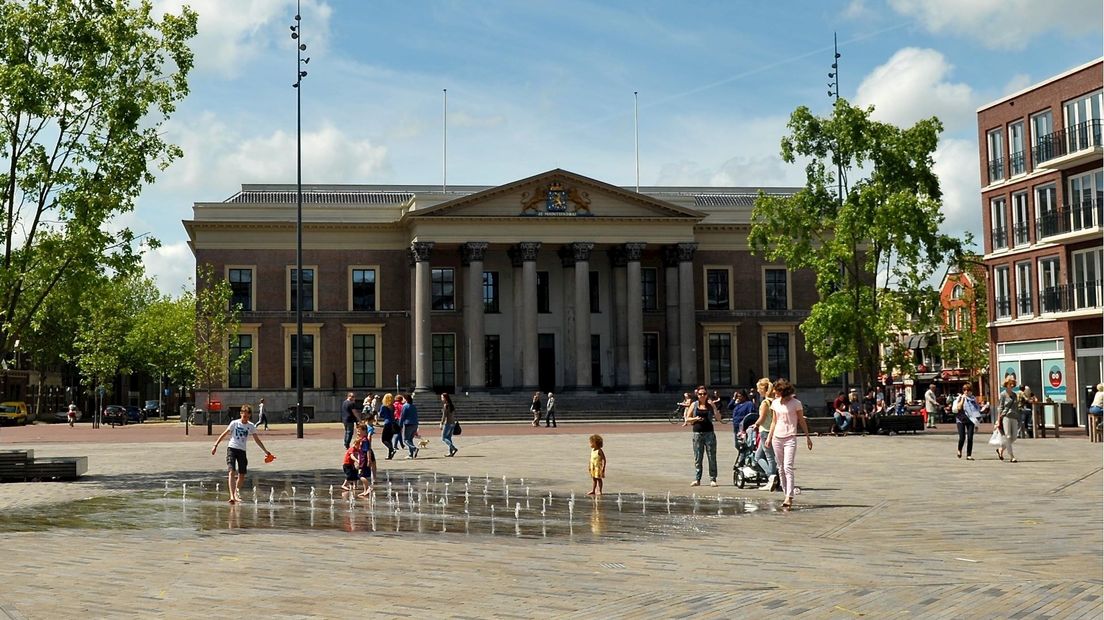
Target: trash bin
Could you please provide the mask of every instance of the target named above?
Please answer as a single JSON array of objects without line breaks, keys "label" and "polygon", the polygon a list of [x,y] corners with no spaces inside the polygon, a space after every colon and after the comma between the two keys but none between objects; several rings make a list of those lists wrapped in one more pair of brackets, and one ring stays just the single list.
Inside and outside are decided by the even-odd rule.
[{"label": "trash bin", "polygon": [[1072,403],[1060,403],[1060,422],[1063,427],[1077,427],[1078,425],[1076,410]]}]

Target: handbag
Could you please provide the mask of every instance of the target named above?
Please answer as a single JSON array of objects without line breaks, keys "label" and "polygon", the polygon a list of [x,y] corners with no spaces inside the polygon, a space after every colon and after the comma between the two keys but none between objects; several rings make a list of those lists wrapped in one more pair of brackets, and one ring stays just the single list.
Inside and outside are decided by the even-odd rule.
[{"label": "handbag", "polygon": [[453,435],[457,436],[462,434],[462,429],[461,425],[459,421],[454,422]]},{"label": "handbag", "polygon": [[1004,435],[998,430],[994,430],[991,436],[988,441],[988,445],[999,447],[1005,447],[1005,442]]}]

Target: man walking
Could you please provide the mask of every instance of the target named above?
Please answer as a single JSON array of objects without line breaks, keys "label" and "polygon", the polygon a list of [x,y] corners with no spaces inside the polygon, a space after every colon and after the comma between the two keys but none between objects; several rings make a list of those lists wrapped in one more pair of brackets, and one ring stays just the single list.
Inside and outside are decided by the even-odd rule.
[{"label": "man walking", "polygon": [[257,423],[257,427],[263,425],[264,430],[267,431],[269,430],[269,424],[268,419],[266,414],[265,399],[261,398],[258,405],[258,414],[259,418]]},{"label": "man walking", "polygon": [[241,502],[240,489],[247,472],[247,464],[246,445],[248,437],[252,436],[254,440],[267,456],[271,455],[257,434],[257,427],[250,421],[251,413],[251,406],[245,403],[240,409],[240,419],[232,421],[224,431],[220,434],[211,450],[211,455],[215,454],[220,443],[226,436],[230,434],[226,457],[228,476],[228,489],[230,496],[229,502],[232,504]]},{"label": "man walking", "polygon": [[934,383],[929,385],[929,389],[925,393],[924,397],[925,405],[925,409],[927,413],[927,428],[936,428],[935,418],[941,414],[942,407],[936,394],[936,386]]},{"label": "man walking", "polygon": [[557,424],[555,412],[555,400],[552,392],[548,392],[546,404],[545,427],[557,427]]},{"label": "man walking", "polygon": [[355,400],[355,396],[353,392],[348,392],[346,398],[341,407],[342,419],[345,431],[344,436],[344,444],[346,451],[350,445],[355,432],[355,426],[359,420],[359,414],[360,410],[359,403]]}]

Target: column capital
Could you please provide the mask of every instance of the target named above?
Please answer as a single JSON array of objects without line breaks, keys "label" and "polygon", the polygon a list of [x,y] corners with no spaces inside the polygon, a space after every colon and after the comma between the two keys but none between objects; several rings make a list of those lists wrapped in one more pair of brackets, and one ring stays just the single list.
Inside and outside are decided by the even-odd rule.
[{"label": "column capital", "polygon": [[643,251],[646,246],[646,244],[642,242],[633,242],[622,244],[627,261],[640,261]]},{"label": "column capital", "polygon": [[424,242],[415,242],[411,244],[410,253],[413,261],[416,262],[428,261],[435,243],[430,241],[426,241]]},{"label": "column capital", "polygon": [[608,251],[609,259],[613,267],[625,267],[627,263],[627,259],[624,250],[621,246],[613,246]]},{"label": "column capital", "polygon": [[517,250],[522,262],[532,261],[536,261],[539,250],[541,246],[541,242],[527,241],[523,241],[518,243],[514,246]]},{"label": "column capital", "polygon": [[475,261],[484,261],[486,251],[489,245],[487,242],[468,242],[461,245],[462,255],[462,264],[466,266]]},{"label": "column capital", "polygon": [[679,256],[679,250],[677,246],[673,245],[667,245],[662,248],[663,262],[665,267],[677,267],[680,261]]},{"label": "column capital", "polygon": [[573,242],[567,246],[572,253],[575,262],[588,261],[595,246],[595,244],[591,242]]},{"label": "column capital", "polygon": [[698,247],[698,243],[694,242],[677,243],[678,257],[680,262],[688,262],[692,261]]}]

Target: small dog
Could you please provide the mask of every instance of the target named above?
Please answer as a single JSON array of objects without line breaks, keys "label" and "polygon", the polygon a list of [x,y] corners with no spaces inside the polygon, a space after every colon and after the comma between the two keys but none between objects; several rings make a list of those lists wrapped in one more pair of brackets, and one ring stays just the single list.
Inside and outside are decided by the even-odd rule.
[{"label": "small dog", "polygon": [[430,441],[428,438],[416,437],[418,449],[425,449],[429,445]]}]

